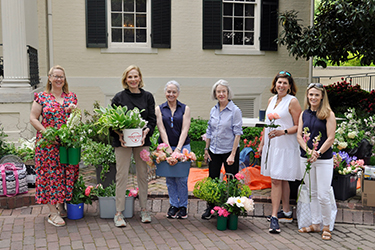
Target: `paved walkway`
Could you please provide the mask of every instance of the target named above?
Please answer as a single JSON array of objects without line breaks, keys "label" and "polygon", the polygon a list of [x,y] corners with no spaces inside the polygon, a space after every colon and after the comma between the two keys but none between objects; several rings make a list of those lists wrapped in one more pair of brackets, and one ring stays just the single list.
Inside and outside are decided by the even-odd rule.
[{"label": "paved walkway", "polygon": [[282,234],[274,235],[267,232],[269,224],[265,218],[253,217],[239,218],[238,231],[217,231],[215,218],[208,221],[200,219],[200,214],[190,214],[187,220],[167,219],[164,213],[152,213],[152,222],[148,224],[142,224],[137,211],[133,217],[127,220],[127,226],[123,228],[116,228],[112,219],[99,219],[96,208],[96,202],[91,206],[86,207],[85,216],[79,220],[72,220],[66,219],[67,226],[58,228],[49,224],[46,219],[48,207],[39,205],[3,211],[0,217],[0,249],[131,249],[374,249],[375,241],[375,227],[343,224],[336,224],[332,241],[322,241],[319,233],[307,234],[297,233],[297,226],[296,222],[289,224],[281,224]]}]

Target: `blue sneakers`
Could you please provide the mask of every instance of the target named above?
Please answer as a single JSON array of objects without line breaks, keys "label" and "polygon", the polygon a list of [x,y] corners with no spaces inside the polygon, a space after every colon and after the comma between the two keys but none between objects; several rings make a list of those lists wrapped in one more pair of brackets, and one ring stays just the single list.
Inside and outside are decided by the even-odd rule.
[{"label": "blue sneakers", "polygon": [[281,231],[279,225],[278,218],[274,217],[271,217],[271,219],[269,231],[271,233],[280,233]]}]

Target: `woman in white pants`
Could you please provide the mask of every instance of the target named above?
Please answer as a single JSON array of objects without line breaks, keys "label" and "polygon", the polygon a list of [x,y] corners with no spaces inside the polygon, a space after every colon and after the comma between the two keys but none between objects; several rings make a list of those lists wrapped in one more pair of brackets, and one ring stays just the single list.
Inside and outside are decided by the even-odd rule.
[{"label": "woman in white pants", "polygon": [[[334,141],[336,126],[335,116],[330,107],[326,91],[323,85],[319,83],[311,83],[306,90],[305,101],[305,110],[301,113],[297,133],[297,139],[301,147],[301,163],[304,171],[308,160],[311,164],[310,176],[306,175],[304,181],[307,187],[311,189],[311,208],[312,224],[308,227],[301,228],[299,232],[303,233],[316,232],[320,232],[320,224],[323,223],[323,227],[322,240],[331,240],[331,233],[329,229],[331,213],[330,191],[333,171],[332,145]],[[307,144],[304,140],[303,133],[305,127],[308,127],[310,135]],[[321,133],[321,138],[317,146],[314,149],[313,140]],[[309,160],[306,155],[306,149],[310,156]]]}]

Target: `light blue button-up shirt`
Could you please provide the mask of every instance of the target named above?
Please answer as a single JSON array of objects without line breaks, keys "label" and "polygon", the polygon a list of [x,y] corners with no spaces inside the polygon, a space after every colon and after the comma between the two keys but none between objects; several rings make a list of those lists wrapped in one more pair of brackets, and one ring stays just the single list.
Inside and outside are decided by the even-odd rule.
[{"label": "light blue button-up shirt", "polygon": [[212,108],[210,114],[210,118],[208,122],[208,127],[206,133],[206,138],[211,139],[210,145],[209,147],[211,152],[215,154],[222,154],[231,152],[233,147],[234,140],[236,135],[242,135],[242,113],[240,109],[230,100],[226,107],[220,112],[219,102]]}]

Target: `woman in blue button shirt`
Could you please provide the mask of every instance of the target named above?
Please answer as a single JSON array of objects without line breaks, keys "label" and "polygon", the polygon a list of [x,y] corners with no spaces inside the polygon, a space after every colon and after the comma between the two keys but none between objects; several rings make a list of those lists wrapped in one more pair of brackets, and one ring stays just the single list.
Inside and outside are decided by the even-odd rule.
[{"label": "woman in blue button shirt", "polygon": [[[173,80],[166,83],[164,90],[167,101],[164,103],[156,107],[155,113],[157,118],[157,124],[160,134],[158,143],[165,143],[170,146],[167,150],[168,153],[172,153],[172,151],[180,153],[185,148],[190,151],[190,140],[188,136],[188,132],[190,127],[190,108],[177,100],[180,92],[180,84]],[[170,205],[167,215],[168,218],[186,219],[188,217],[187,213],[188,197],[188,187],[187,185],[188,177],[166,177],[166,182],[168,190]]]},{"label": "woman in blue button shirt", "polygon": [[[220,171],[223,163],[225,168],[226,173],[230,173],[234,175],[239,171],[239,143],[242,133],[242,111],[232,102],[232,92],[227,81],[223,80],[219,80],[213,85],[211,93],[213,100],[218,100],[218,103],[211,109],[206,136],[205,161],[208,162],[209,168],[209,177],[216,178],[220,176]],[[202,216],[202,219],[211,219],[211,211],[214,205],[215,204],[208,204],[207,208]]]}]

